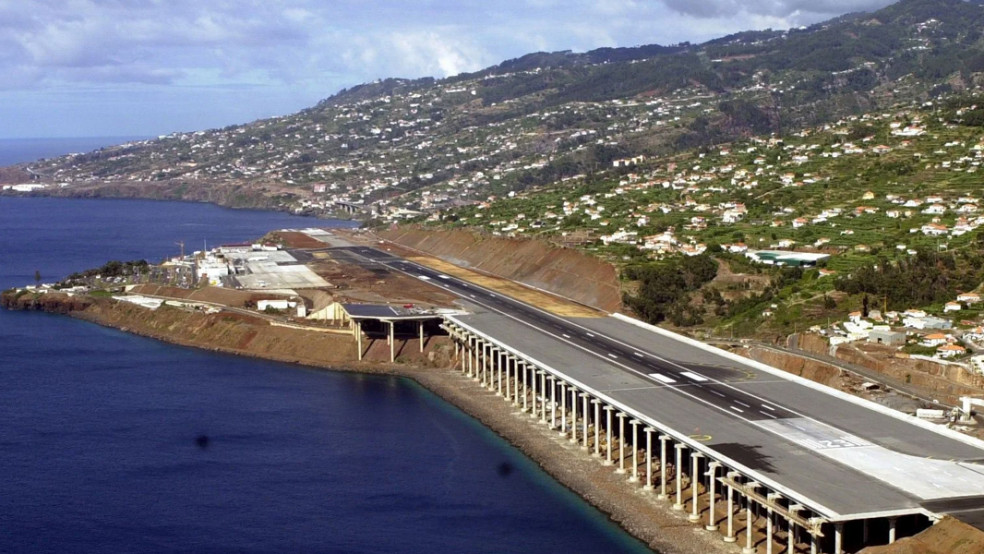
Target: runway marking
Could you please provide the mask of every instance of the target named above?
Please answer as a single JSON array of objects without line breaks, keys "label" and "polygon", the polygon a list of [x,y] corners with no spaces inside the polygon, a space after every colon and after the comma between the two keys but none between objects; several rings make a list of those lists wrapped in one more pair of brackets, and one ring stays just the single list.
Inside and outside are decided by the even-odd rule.
[{"label": "runway marking", "polygon": [[680,374],[692,380],[699,382],[705,382],[709,380],[702,376],[692,372],[688,371],[683,371],[685,372],[680,372]]},{"label": "runway marking", "polygon": [[726,395],[717,391],[713,390],[710,390],[710,392],[720,397],[725,398],[726,398]]},{"label": "runway marking", "polygon": [[634,354],[635,355],[639,357],[643,357],[645,356],[641,353],[637,352],[633,352]]},{"label": "runway marking", "polygon": [[737,412],[742,413],[744,411],[734,406],[728,406],[733,410]]},{"label": "runway marking", "polygon": [[735,403],[746,408],[750,408],[751,407],[750,405],[740,401],[736,400],[735,399]]},{"label": "runway marking", "polygon": [[775,411],[777,409],[773,407],[766,404],[763,404],[762,407],[766,409],[771,411]]},{"label": "runway marking", "polygon": [[617,356],[614,354],[609,353],[608,356],[613,359],[617,359]]},{"label": "runway marking", "polygon": [[774,419],[778,419],[778,417],[768,412],[767,412],[760,410],[759,409],[759,413]]},{"label": "runway marking", "polygon": [[571,338],[571,336],[567,334],[562,334],[563,337],[569,339]]},{"label": "runway marking", "polygon": [[588,335],[586,336],[593,338],[595,337],[595,335],[589,332],[585,334]]},{"label": "runway marking", "polygon": [[676,382],[676,380],[664,375],[657,373],[650,373],[649,376],[662,382],[667,384],[671,384]]}]

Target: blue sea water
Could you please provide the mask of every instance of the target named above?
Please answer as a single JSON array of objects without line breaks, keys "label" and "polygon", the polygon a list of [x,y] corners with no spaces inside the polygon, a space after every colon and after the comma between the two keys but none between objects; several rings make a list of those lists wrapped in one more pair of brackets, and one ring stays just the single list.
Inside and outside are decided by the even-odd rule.
[{"label": "blue sea water", "polygon": [[[182,348],[61,316],[0,311],[0,552],[538,552],[649,552],[599,513],[547,476],[530,460],[475,421],[406,379],[327,372]],[[0,197],[0,288],[32,282],[36,268],[47,281],[114,259],[158,258],[176,253],[175,241],[219,243],[252,239],[271,229],[327,223],[274,213],[226,210],[212,205],[123,200],[80,200]]]},{"label": "blue sea water", "polygon": [[20,139],[0,138],[0,167],[18,163],[35,161],[41,158],[48,158],[71,153],[84,153],[104,147],[141,139],[146,137],[77,137],[73,138],[42,138]]}]

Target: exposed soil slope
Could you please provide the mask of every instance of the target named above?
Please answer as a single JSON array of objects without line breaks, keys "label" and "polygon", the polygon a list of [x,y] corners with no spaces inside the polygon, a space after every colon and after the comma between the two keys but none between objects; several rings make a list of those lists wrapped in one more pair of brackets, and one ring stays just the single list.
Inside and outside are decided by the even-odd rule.
[{"label": "exposed soil slope", "polygon": [[608,312],[618,311],[621,307],[621,293],[616,267],[572,249],[560,248],[536,240],[487,237],[461,231],[424,230],[413,227],[401,227],[377,233],[384,239],[437,257],[452,263],[523,283],[530,286],[543,289]]}]

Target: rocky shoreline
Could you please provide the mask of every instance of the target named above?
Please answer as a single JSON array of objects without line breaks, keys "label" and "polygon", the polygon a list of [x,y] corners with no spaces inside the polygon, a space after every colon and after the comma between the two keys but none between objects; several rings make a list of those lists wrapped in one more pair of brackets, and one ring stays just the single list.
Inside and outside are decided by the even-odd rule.
[{"label": "rocky shoreline", "polygon": [[175,308],[151,310],[105,298],[84,298],[55,293],[37,295],[7,291],[0,296],[0,305],[11,310],[35,310],[61,314],[174,344],[336,371],[394,375],[410,379],[479,421],[525,453],[554,478],[606,514],[630,534],[656,551],[666,554],[692,554],[712,552],[739,552],[738,547],[721,542],[719,535],[705,532],[687,521],[686,516],[670,510],[670,503],[656,500],[655,493],[643,490],[575,445],[459,372],[450,370],[451,345],[445,341],[429,341],[422,355],[414,345],[400,363],[387,363],[388,349],[383,343],[377,348],[370,346],[363,362],[356,361],[355,343],[349,334],[333,334],[274,327],[264,320],[208,314]]}]

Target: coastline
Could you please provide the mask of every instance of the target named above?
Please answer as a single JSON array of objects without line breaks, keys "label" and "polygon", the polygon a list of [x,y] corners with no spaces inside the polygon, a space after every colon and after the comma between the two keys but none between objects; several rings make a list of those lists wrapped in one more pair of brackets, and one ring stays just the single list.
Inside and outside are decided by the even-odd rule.
[{"label": "coastline", "polygon": [[[238,318],[225,318],[172,308],[161,318],[144,308],[104,299],[84,303],[63,295],[52,295],[40,304],[20,309],[32,309],[65,315],[93,323],[173,344],[227,354],[253,357],[331,371],[391,375],[410,379],[479,422],[520,450],[556,480],[606,515],[631,535],[656,551],[665,554],[694,554],[708,552],[738,552],[737,547],[722,542],[718,536],[688,522],[686,516],[670,510],[670,503],[656,500],[655,492],[644,490],[557,434],[460,373],[450,369],[449,342],[429,340],[424,355],[407,355],[404,363],[380,362],[388,348],[382,343],[375,353],[370,345],[367,362],[356,362],[354,343],[348,335],[324,335],[316,341],[316,332],[283,329]],[[206,338],[201,341],[187,338],[201,332]],[[5,307],[18,309],[5,298]],[[296,342],[285,339],[287,333],[293,335]],[[297,344],[307,344],[287,354]]]}]

